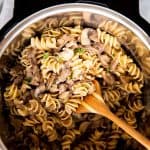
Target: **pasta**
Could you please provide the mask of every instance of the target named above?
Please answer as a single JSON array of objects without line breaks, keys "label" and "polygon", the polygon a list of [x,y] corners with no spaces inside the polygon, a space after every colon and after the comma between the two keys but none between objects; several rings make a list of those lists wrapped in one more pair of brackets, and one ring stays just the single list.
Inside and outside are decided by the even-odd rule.
[{"label": "pasta", "polygon": [[20,36],[13,40],[13,43],[10,44],[6,50],[5,49],[4,55],[8,55],[6,56],[10,55],[12,57],[17,56],[24,46],[25,42],[25,38],[24,38]]},{"label": "pasta", "polygon": [[[116,124],[105,118],[99,115],[90,113],[80,114],[76,114],[77,109],[87,95],[92,94],[96,89],[94,83],[94,79],[98,80],[101,86],[101,94],[108,107],[119,117],[123,119],[134,128],[142,130],[141,123],[143,123],[146,115],[142,92],[144,85],[145,76],[143,71],[126,50],[125,46],[130,47],[129,41],[136,43],[137,39],[132,39],[129,31],[117,23],[109,20],[102,20],[97,23],[101,23],[96,27],[86,26],[83,17],[87,17],[88,23],[92,15],[85,16],[81,13],[73,13],[60,17],[58,16],[47,18],[31,25],[23,31],[19,37],[13,41],[4,54],[5,58],[9,58],[13,63],[2,68],[2,77],[7,76],[5,85],[3,90],[4,104],[6,108],[8,121],[12,129],[7,140],[12,142],[15,149],[48,150],[50,149],[55,150],[116,150],[121,140],[125,144],[125,149],[130,148],[132,138],[119,128]],[[144,51],[137,53],[141,62]],[[142,48],[140,43],[135,46],[133,50]],[[137,142],[133,147],[137,149]],[[8,55],[12,56],[6,57]]]},{"label": "pasta", "polygon": [[134,78],[132,79],[137,79],[137,81],[140,81],[138,82],[143,81],[143,75],[140,70],[141,69],[137,68],[137,66],[135,64],[131,63],[130,63],[127,68],[128,68],[128,73]]},{"label": "pasta", "polygon": [[144,109],[144,107],[142,101],[138,100],[142,98],[141,97],[137,96],[139,97],[135,97],[132,101],[129,101],[128,107],[129,107],[131,111],[135,112],[142,111],[140,110]]},{"label": "pasta", "polygon": [[81,134],[80,133],[79,131],[74,129],[75,130],[67,130],[65,134],[62,138],[62,148],[63,150],[70,149],[70,146],[73,141],[74,141],[76,136]]},{"label": "pasta", "polygon": [[48,37],[46,38],[42,37],[40,40],[38,37],[34,37],[36,38],[31,38],[31,46],[38,49],[49,50],[52,48],[56,48],[56,40],[57,39]]},{"label": "pasta", "polygon": [[106,45],[108,44],[110,47],[115,47],[113,48],[119,49],[120,48],[120,44],[117,40],[117,38],[110,35],[105,32],[100,30],[101,29],[97,29],[98,35],[98,39],[103,43]]},{"label": "pasta", "polygon": [[107,102],[109,106],[113,108],[115,106],[113,105],[118,105],[119,106],[120,105],[119,100],[121,99],[120,96],[120,92],[117,90],[105,90],[103,93],[103,97],[106,102],[106,104]]},{"label": "pasta", "polygon": [[115,35],[113,36],[124,35],[126,31],[125,28],[122,27],[118,28],[119,24],[116,22],[114,22],[110,20],[105,20],[99,24],[99,27],[103,29],[104,30],[105,30],[110,33],[113,34]]},{"label": "pasta", "polygon": [[133,83],[129,82],[131,83],[126,83],[123,87],[123,89],[130,93],[141,93],[141,90],[140,90],[142,86],[142,85],[137,83]]},{"label": "pasta", "polygon": [[38,32],[44,28],[43,26],[44,22],[45,21],[40,21],[37,23],[35,23],[24,29],[22,33],[21,34],[23,38],[28,39],[36,35],[37,31],[38,31]]},{"label": "pasta", "polygon": [[130,111],[128,111],[124,114],[124,118],[128,123],[128,124],[135,128],[137,128],[136,120],[134,112]]}]

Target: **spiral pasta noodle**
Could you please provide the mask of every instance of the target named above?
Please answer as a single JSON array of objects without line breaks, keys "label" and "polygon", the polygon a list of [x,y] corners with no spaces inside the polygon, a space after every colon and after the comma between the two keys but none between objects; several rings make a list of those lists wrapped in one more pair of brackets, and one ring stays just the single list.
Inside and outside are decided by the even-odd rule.
[{"label": "spiral pasta noodle", "polygon": [[127,111],[124,115],[124,118],[128,124],[135,128],[137,128],[136,120],[135,115],[135,113],[131,111]]},{"label": "spiral pasta noodle", "polygon": [[56,48],[56,39],[54,38],[44,37],[46,38],[43,37],[40,39],[37,37],[33,38],[31,38],[31,46],[35,48],[46,50],[49,50],[50,52],[51,48]]},{"label": "spiral pasta noodle", "polygon": [[81,104],[81,100],[76,98],[71,98],[73,99],[69,99],[65,104],[65,109],[68,114],[72,114],[73,111],[74,113],[79,106]]},{"label": "spiral pasta noodle", "polygon": [[105,32],[100,30],[101,29],[97,29],[98,37],[99,40],[106,45],[110,45],[108,46],[113,47],[115,48],[118,49],[120,48],[120,44],[117,39],[117,38],[110,35]]},{"label": "spiral pasta noodle", "polygon": [[19,36],[19,37],[16,38],[18,39],[14,39],[13,43],[10,44],[6,50],[5,49],[4,55],[9,55],[14,57],[15,55],[15,57],[20,53],[25,42],[25,39]]},{"label": "spiral pasta noodle", "polygon": [[54,125],[52,121],[45,121],[44,123],[43,121],[42,128],[43,132],[47,135],[48,139],[48,141],[53,141],[57,139],[57,133],[55,129],[54,130]]},{"label": "spiral pasta noodle", "polygon": [[128,30],[122,26],[118,23],[111,20],[105,20],[101,22],[100,21],[99,28],[100,28],[105,31],[110,33],[111,34],[112,34],[118,38],[118,39],[123,40],[121,39],[126,40],[127,40],[129,36],[128,36],[127,32],[128,34]]},{"label": "spiral pasta noodle", "polygon": [[107,102],[110,107],[114,108],[116,104],[117,105],[119,106],[121,104],[119,103],[120,97],[120,92],[117,90],[105,90],[103,94],[103,97],[106,102]]},{"label": "spiral pasta noodle", "polygon": [[34,99],[33,99],[29,101],[27,108],[30,114],[33,115],[35,114],[39,116],[47,117],[47,114],[45,110],[39,103],[37,103],[39,102]]},{"label": "spiral pasta noodle", "polygon": [[[26,118],[24,122],[23,123],[24,126],[33,127],[36,125],[41,123],[40,120],[39,120],[36,118]],[[43,121],[44,121],[44,120],[43,119]]]},{"label": "spiral pasta noodle", "polygon": [[116,148],[117,144],[118,144],[118,140],[120,137],[120,132],[119,131],[115,131],[113,132],[111,133],[113,134],[109,137],[108,146],[107,144],[107,149],[111,150]]},{"label": "spiral pasta noodle", "polygon": [[127,91],[127,92],[134,93],[141,93],[141,90],[140,90],[142,86],[142,84],[134,83],[133,83],[129,82],[131,83],[126,83],[123,87],[123,89]]},{"label": "spiral pasta noodle", "polygon": [[135,98],[136,100],[129,101],[128,107],[129,107],[131,111],[136,112],[138,112],[144,109],[144,107],[140,98],[141,97],[137,97]]},{"label": "spiral pasta noodle", "polygon": [[136,65],[137,64],[131,63],[128,65],[128,72],[133,78],[134,79],[135,79],[140,82],[144,81],[143,80],[143,75],[140,70]]},{"label": "spiral pasta noodle", "polygon": [[58,99],[54,98],[49,94],[44,94],[41,99],[41,103],[44,103],[45,105],[45,109],[49,112],[58,111],[59,108],[60,110],[61,104]]},{"label": "spiral pasta noodle", "polygon": [[96,148],[97,149],[101,149],[99,148],[104,149],[106,148],[106,143],[102,140],[101,139],[103,134],[104,133],[97,130],[95,130],[95,131],[91,136],[89,139],[90,139],[90,142],[91,140],[94,144]]},{"label": "spiral pasta noodle", "polygon": [[20,108],[17,108],[14,106],[10,108],[10,111],[12,115],[22,116],[25,117],[29,115],[29,112],[26,106],[20,106]]},{"label": "spiral pasta noodle", "polygon": [[77,135],[80,135],[80,132],[79,131],[74,129],[75,130],[67,130],[66,133],[67,134],[62,137],[63,142],[62,140],[62,148],[63,150],[68,149],[70,149],[70,146],[71,144],[74,140]]},{"label": "spiral pasta noodle", "polygon": [[44,20],[42,20],[36,23],[34,23],[29,26],[23,30],[21,34],[23,38],[28,39],[29,39],[37,34],[37,30],[38,32],[42,31],[45,25],[44,24]]},{"label": "spiral pasta noodle", "polygon": [[19,92],[18,87],[14,84],[10,85],[10,86],[6,88],[6,92],[5,92],[4,96],[7,101],[10,101],[15,99],[19,96]]},{"label": "spiral pasta noodle", "polygon": [[84,149],[85,150],[94,150],[95,148],[94,144],[90,143],[92,142],[87,141],[83,141],[82,145],[81,143],[77,145],[74,149],[75,150],[80,150]]},{"label": "spiral pasta noodle", "polygon": [[86,83],[82,82],[84,83],[77,83],[74,85],[72,87],[73,94],[80,97],[84,96],[88,94],[88,92],[91,93],[94,91],[94,87],[93,83],[88,82],[90,83]]},{"label": "spiral pasta noodle", "polygon": [[41,63],[42,63],[41,68],[44,78],[48,78],[48,77],[47,73],[51,71],[53,71],[55,73],[59,73],[63,66],[62,62],[58,62],[60,61],[53,56],[48,56],[47,58],[43,59]]}]

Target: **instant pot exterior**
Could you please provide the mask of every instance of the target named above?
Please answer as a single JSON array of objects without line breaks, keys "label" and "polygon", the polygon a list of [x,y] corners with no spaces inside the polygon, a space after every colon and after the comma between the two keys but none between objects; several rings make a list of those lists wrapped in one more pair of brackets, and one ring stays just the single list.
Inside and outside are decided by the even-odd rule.
[{"label": "instant pot exterior", "polygon": [[[142,61],[139,62],[142,67],[141,67],[145,73],[146,78],[149,80],[150,74],[150,65],[147,65],[149,60],[150,63],[150,51],[149,53],[150,47],[150,39],[149,37],[140,27],[130,20],[122,15],[110,9],[95,5],[80,3],[72,3],[68,4],[58,5],[56,6],[47,8],[36,13],[28,17],[19,23],[8,32],[3,39],[0,44],[0,57],[4,54],[6,49],[10,46],[11,42],[19,36],[20,36],[24,29],[25,29],[35,23],[48,17],[55,16],[68,15],[75,13],[79,13],[83,14],[83,18],[86,23],[93,26],[93,27],[97,27],[102,21],[109,20],[119,23],[121,27],[122,27],[128,30],[130,35],[132,35],[131,39],[127,40],[128,41],[128,45],[126,46],[134,45],[135,47],[135,54],[137,54],[137,58]],[[7,136],[7,126],[3,117],[2,114],[0,114],[0,132],[1,136],[4,141]],[[140,43],[145,50],[145,52],[140,53],[140,47],[136,47],[136,43]],[[0,142],[0,149],[4,150],[7,149],[4,145],[1,139]],[[2,99],[0,99],[0,103],[2,103]],[[0,104],[0,109],[3,107]],[[144,55],[144,61],[142,58]],[[3,112],[0,110],[0,113]]]}]

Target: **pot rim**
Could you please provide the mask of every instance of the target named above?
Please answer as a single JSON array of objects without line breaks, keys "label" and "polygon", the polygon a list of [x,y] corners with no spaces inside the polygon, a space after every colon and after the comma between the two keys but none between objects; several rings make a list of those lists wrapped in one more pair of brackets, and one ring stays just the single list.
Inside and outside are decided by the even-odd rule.
[{"label": "pot rim", "polygon": [[54,16],[52,15],[57,15],[62,13],[73,12],[88,12],[93,13],[107,17],[122,24],[130,30],[138,37],[140,38],[140,39],[149,50],[150,48],[150,39],[146,32],[135,23],[123,15],[115,11],[105,7],[92,4],[82,3],[69,3],[65,4],[62,4],[46,8],[39,11],[31,15],[24,19],[10,30],[5,36],[3,40],[1,41],[0,46],[0,58],[4,51],[11,42],[16,36],[20,34],[20,32],[31,24],[36,22],[47,17]]}]

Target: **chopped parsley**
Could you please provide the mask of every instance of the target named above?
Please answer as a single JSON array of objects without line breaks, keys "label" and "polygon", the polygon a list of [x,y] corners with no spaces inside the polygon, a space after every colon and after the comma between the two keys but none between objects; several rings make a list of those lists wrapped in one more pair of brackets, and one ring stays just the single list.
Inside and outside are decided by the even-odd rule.
[{"label": "chopped parsley", "polygon": [[43,58],[43,59],[47,59],[49,57],[49,53],[48,52],[44,53]]},{"label": "chopped parsley", "polygon": [[112,57],[115,57],[115,54],[112,54]]},{"label": "chopped parsley", "polygon": [[110,72],[110,68],[107,68],[106,71],[107,73]]},{"label": "chopped parsley", "polygon": [[73,72],[71,72],[71,73],[68,77],[67,79],[69,80],[73,78]]},{"label": "chopped parsley", "polygon": [[64,62],[63,58],[62,57],[58,57],[57,61],[60,63]]},{"label": "chopped parsley", "polygon": [[77,54],[83,54],[85,51],[85,49],[81,48],[77,48],[74,50],[75,54],[79,53]]},{"label": "chopped parsley", "polygon": [[24,80],[29,83],[30,82],[32,81],[32,77],[25,77]]}]

